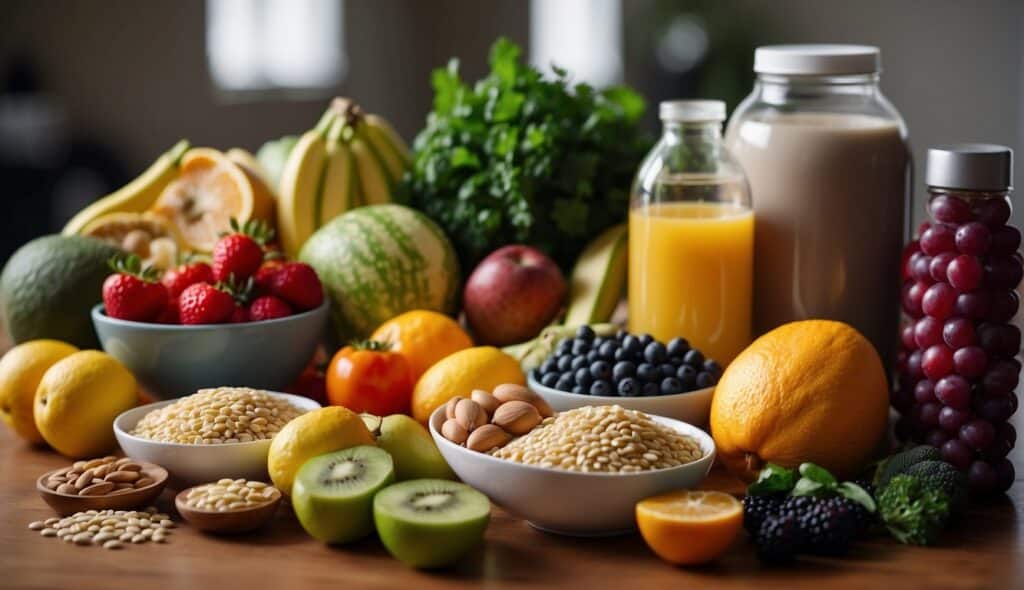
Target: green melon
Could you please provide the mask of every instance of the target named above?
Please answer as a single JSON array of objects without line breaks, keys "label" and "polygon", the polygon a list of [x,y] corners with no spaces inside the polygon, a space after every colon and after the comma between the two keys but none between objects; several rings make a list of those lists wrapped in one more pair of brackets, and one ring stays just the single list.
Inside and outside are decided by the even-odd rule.
[{"label": "green melon", "polygon": [[358,208],[336,218],[320,228],[305,242],[298,259],[311,265],[317,272],[332,302],[332,315],[338,342],[367,337],[383,322],[406,311],[421,309],[450,313],[455,311],[459,280],[459,269],[452,245],[439,227],[418,211],[400,205],[386,204]]}]

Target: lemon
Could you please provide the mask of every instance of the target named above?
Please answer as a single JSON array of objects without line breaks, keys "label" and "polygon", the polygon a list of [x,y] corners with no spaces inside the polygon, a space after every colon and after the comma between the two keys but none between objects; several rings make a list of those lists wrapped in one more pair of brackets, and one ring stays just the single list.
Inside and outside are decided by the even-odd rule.
[{"label": "lemon", "polygon": [[78,351],[77,347],[57,340],[41,339],[23,343],[9,350],[0,360],[0,418],[10,426],[18,436],[31,443],[36,444],[43,442],[43,438],[36,426],[33,411],[34,396],[40,381],[47,369],[60,360]]},{"label": "lemon", "polygon": [[288,422],[275,436],[271,444],[268,457],[268,470],[274,485],[284,493],[290,495],[295,475],[301,466],[308,460],[319,455],[360,445],[375,445],[375,440],[359,415],[346,408],[339,406],[330,406],[311,411]]},{"label": "lemon", "polygon": [[420,422],[426,424],[432,412],[455,396],[469,396],[473,389],[493,390],[497,385],[508,383],[525,385],[525,376],[516,360],[494,347],[482,346],[470,348],[456,352],[442,359],[428,369],[417,382],[412,397],[412,409],[413,417]]},{"label": "lemon", "polygon": [[87,350],[73,353],[54,364],[45,373],[35,394],[34,403],[35,422],[45,441],[58,452],[69,457],[79,458],[101,455],[111,450],[116,443],[111,423],[119,414],[135,406],[138,400],[136,381],[133,375],[113,357],[95,350]]}]

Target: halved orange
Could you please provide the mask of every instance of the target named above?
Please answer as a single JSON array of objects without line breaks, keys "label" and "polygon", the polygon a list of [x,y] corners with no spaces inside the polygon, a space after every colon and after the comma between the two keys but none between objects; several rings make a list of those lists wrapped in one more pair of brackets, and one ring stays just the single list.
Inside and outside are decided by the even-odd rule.
[{"label": "halved orange", "polygon": [[714,559],[724,553],[736,539],[742,525],[743,511],[742,503],[732,496],[723,492],[686,490],[657,496],[643,500],[636,505],[636,517],[639,530],[647,545],[665,561],[680,565],[691,565],[704,563]]},{"label": "halved orange", "polygon": [[198,252],[210,252],[217,241],[220,233],[229,230],[231,217],[242,223],[256,217],[270,221],[273,206],[271,194],[260,178],[234,162],[220,151],[210,148],[193,148],[182,156],[179,176],[166,187],[150,211],[164,218],[176,228],[185,246]]}]

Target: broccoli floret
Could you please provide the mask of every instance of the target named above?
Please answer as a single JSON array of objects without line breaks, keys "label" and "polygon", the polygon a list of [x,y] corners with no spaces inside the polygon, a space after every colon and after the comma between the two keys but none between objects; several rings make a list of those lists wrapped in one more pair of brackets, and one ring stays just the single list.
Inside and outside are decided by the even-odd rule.
[{"label": "broccoli floret", "polygon": [[941,460],[941,454],[938,449],[929,445],[920,445],[890,456],[878,466],[874,480],[876,487],[880,489],[886,486],[893,476],[903,473],[910,467],[920,462]]},{"label": "broccoli floret", "polygon": [[923,486],[919,477],[903,474],[894,476],[878,496],[879,513],[890,534],[898,541],[905,544],[927,545],[935,542],[947,523],[950,512],[950,504],[948,496],[940,489]]},{"label": "broccoli floret", "polygon": [[918,478],[924,487],[942,490],[948,497],[952,511],[956,512],[963,508],[967,500],[968,489],[966,476],[952,465],[943,461],[924,461],[909,467],[904,473]]}]

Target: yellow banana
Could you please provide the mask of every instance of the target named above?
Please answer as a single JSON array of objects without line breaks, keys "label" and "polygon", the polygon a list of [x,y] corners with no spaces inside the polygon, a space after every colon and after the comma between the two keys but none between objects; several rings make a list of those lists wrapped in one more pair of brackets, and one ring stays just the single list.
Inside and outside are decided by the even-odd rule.
[{"label": "yellow banana", "polygon": [[107,214],[117,212],[131,212],[140,213],[148,209],[158,198],[166,186],[177,177],[180,160],[190,146],[189,142],[183,139],[174,145],[171,149],[164,153],[138,177],[120,189],[96,201],[75,215],[62,230],[63,235],[80,234],[85,227],[98,218]]},{"label": "yellow banana", "polygon": [[323,185],[321,190],[317,215],[317,225],[321,226],[356,206],[357,186],[358,180],[356,176],[354,160],[351,151],[342,138],[343,121],[336,121],[332,126],[327,139],[327,157]]},{"label": "yellow banana", "polygon": [[329,110],[324,116],[316,128],[303,134],[289,155],[281,175],[280,195],[277,201],[277,210],[278,234],[285,253],[290,257],[296,257],[300,248],[317,227],[316,209],[324,178],[327,149],[326,135],[335,117]]},{"label": "yellow banana", "polygon": [[394,182],[400,181],[405,172],[411,166],[411,160],[408,148],[402,139],[386,120],[376,115],[368,114],[364,116],[363,122],[365,129],[365,139],[376,148],[378,154],[386,167],[389,174]]},{"label": "yellow banana", "polygon": [[360,187],[361,204],[366,205],[389,203],[392,199],[392,184],[379,159],[372,147],[357,134],[350,142],[351,151],[355,161]]}]

